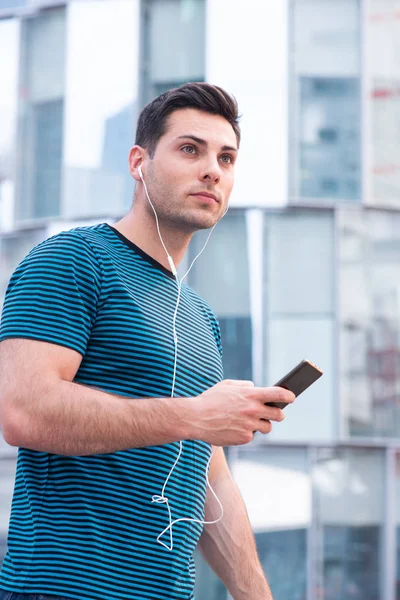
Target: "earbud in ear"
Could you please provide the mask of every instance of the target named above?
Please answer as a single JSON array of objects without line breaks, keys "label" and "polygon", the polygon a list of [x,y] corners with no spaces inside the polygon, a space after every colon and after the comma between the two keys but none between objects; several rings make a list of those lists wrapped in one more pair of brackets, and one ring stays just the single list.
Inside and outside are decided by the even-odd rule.
[{"label": "earbud in ear", "polygon": [[143,182],[143,176],[141,166],[140,164],[138,167],[138,172],[141,179]]}]

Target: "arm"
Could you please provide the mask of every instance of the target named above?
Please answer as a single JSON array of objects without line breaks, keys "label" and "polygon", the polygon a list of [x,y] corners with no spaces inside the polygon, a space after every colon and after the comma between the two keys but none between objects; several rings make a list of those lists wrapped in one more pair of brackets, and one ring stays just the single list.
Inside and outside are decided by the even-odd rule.
[{"label": "arm", "polygon": [[0,420],[5,440],[9,444],[46,452],[69,455],[81,455],[112,452],[129,448],[161,444],[189,438],[191,434],[189,404],[192,399],[162,398],[131,399],[110,394],[72,382],[82,359],[78,352],[59,345],[24,339],[11,339],[0,342]]},{"label": "arm", "polygon": [[293,401],[294,395],[281,388],[255,388],[247,382],[222,381],[195,398],[157,398],[133,399],[107,393],[72,382],[82,360],[81,354],[63,346],[46,342],[18,338],[5,340],[0,343],[0,421],[5,439],[9,444],[56,454],[81,455],[113,452],[130,448],[164,444],[185,439],[196,439],[219,445],[235,445],[250,442],[256,429],[267,434],[271,429],[270,420],[282,421],[283,414],[280,409],[263,406],[266,401]]},{"label": "arm", "polygon": [[[224,516],[218,523],[204,527],[198,546],[203,557],[226,586],[234,600],[273,600],[272,595],[257,554],[255,541],[244,502],[237,486],[230,473],[222,448],[218,448],[214,455],[210,465],[209,481],[224,509]],[[210,521],[218,518],[220,514],[220,508],[213,495],[208,488],[206,501],[205,520]]]}]

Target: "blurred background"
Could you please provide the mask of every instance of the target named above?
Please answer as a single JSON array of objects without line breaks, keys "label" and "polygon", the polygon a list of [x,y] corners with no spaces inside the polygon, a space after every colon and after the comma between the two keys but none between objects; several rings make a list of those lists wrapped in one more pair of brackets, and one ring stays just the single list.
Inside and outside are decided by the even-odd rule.
[{"label": "blurred background", "polygon": [[[225,87],[239,102],[243,138],[230,211],[216,229],[208,247],[191,272],[189,283],[214,307],[221,325],[226,378],[252,379],[257,385],[271,385],[305,357],[318,364],[326,374],[287,410],[287,420],[249,445],[226,450],[231,469],[245,499],[262,561],[276,600],[400,600],[400,0],[0,0],[0,306],[12,271],[34,245],[63,229],[100,222],[114,222],[130,209],[134,184],[128,173],[127,157],[134,140],[136,119],[142,106],[162,91],[188,81],[207,81]],[[4,556],[17,450],[0,443],[0,556]],[[197,556],[197,600],[228,600],[226,589]],[[191,242],[189,260],[204,242],[201,232]]]}]

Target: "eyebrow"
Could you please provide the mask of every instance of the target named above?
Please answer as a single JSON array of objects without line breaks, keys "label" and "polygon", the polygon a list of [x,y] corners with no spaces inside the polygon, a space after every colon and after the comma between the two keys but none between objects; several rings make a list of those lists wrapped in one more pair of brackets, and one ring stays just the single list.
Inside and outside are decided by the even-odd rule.
[{"label": "eyebrow", "polygon": [[[196,142],[200,145],[207,147],[208,145],[207,141],[203,139],[193,135],[189,134],[185,135],[178,136],[177,140],[178,139],[190,139]],[[229,151],[238,152],[238,149],[234,147],[226,145],[225,145],[221,147],[222,152],[223,151]]]}]

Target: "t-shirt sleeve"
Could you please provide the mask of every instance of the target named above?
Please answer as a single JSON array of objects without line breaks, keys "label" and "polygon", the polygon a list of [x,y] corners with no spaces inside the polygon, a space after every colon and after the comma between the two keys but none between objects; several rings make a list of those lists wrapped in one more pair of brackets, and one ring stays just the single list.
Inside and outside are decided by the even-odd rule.
[{"label": "t-shirt sleeve", "polygon": [[84,355],[94,322],[101,286],[101,268],[97,256],[83,237],[75,232],[64,232],[47,240],[34,248],[19,265],[11,277],[5,296],[0,327],[0,341],[10,338],[25,338],[49,342],[68,347]]}]

